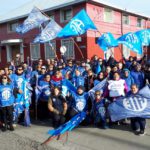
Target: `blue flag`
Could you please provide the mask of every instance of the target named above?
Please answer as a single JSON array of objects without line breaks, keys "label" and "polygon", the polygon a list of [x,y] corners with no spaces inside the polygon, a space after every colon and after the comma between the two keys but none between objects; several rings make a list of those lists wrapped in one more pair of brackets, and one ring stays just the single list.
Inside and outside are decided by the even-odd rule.
[{"label": "blue flag", "polygon": [[148,86],[147,86],[143,88],[138,94],[129,96],[130,97],[124,97],[116,99],[116,101],[109,105],[108,110],[110,114],[111,118],[112,121],[116,121],[127,118],[135,117],[150,118],[150,94],[144,94],[146,93],[150,93],[150,90]]},{"label": "blue flag", "polygon": [[76,92],[77,89],[76,88],[69,80],[65,79],[63,80],[62,81],[62,93],[65,97],[67,95],[68,91],[71,91]]},{"label": "blue flag", "polygon": [[142,43],[143,46],[149,46],[150,42],[150,29],[143,29],[145,30],[141,30],[134,33],[139,37],[139,38]]},{"label": "blue flag", "polygon": [[23,34],[29,31],[34,28],[38,27],[44,22],[49,20],[49,18],[41,13],[39,9],[35,7],[34,7],[30,13],[28,17],[23,23],[24,24],[19,25],[16,29],[16,32],[22,34]]},{"label": "blue flag", "polygon": [[98,38],[97,44],[101,47],[104,52],[108,50],[112,47],[117,47],[118,46],[118,42],[110,32],[106,32],[108,33],[104,33],[102,36]]},{"label": "blue flag", "polygon": [[117,39],[119,44],[123,44],[127,46],[128,48],[137,53],[141,55],[142,53],[142,42],[141,44],[139,37],[135,34],[130,32],[126,34],[125,34]]},{"label": "blue flag", "polygon": [[68,131],[70,131],[77,126],[85,119],[86,115],[86,113],[84,112],[80,112],[82,113],[79,113],[76,115],[71,119],[69,121],[62,125],[58,128],[54,130],[49,130],[48,133],[49,134],[52,136],[57,136],[63,134]]},{"label": "blue flag", "polygon": [[105,89],[107,84],[107,78],[106,78],[103,80],[91,89],[88,93],[93,101],[95,97],[94,96],[95,91],[102,91],[102,93]]},{"label": "blue flag", "polygon": [[88,29],[92,29],[96,30],[97,29],[93,22],[88,15],[84,9],[82,10],[73,18],[71,20],[60,32],[58,35],[58,37],[65,37],[78,36],[84,34]]},{"label": "blue flag", "polygon": [[43,43],[47,42],[56,38],[58,33],[63,29],[52,19],[49,23],[41,33],[42,34],[40,34],[34,39],[34,43]]}]

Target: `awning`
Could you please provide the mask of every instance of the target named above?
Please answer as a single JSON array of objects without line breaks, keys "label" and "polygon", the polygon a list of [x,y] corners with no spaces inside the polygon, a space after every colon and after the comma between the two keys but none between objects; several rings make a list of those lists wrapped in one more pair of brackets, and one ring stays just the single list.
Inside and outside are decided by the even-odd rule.
[{"label": "awning", "polygon": [[10,40],[5,40],[1,41],[1,45],[9,44],[13,44],[22,43],[24,41],[21,39],[8,39]]}]

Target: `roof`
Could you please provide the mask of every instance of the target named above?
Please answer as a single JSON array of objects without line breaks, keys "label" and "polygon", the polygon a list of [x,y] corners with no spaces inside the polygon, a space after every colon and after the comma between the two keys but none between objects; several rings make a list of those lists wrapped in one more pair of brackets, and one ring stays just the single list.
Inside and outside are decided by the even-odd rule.
[{"label": "roof", "polygon": [[125,12],[133,14],[139,16],[146,18],[150,18],[150,17],[142,13],[138,13],[133,10],[126,10],[125,8],[118,6],[113,3],[111,3],[105,0],[92,0],[92,1],[102,4],[106,6],[108,6],[115,9]]},{"label": "roof", "polygon": [[38,7],[39,9],[44,11],[57,9],[58,8],[64,7],[70,5],[72,5],[78,3],[86,1],[84,0],[41,0],[43,1],[39,0],[31,0],[31,1],[25,4],[20,7],[9,12],[0,17],[0,23],[3,23],[14,20],[26,17],[30,13],[34,6]]},{"label": "roof", "polygon": [[[0,23],[4,23],[10,21],[20,19],[28,16],[29,12],[30,13],[34,6],[35,6],[42,10],[43,11],[48,11],[56,9],[67,6],[79,3],[88,1],[90,2],[94,2],[102,4],[106,6],[113,7],[111,8],[117,9],[121,11],[125,11],[123,8],[118,7],[113,4],[109,3],[104,0],[41,0],[43,1],[39,0],[31,0],[31,1],[25,4],[20,7],[9,12],[4,15],[0,16]],[[142,14],[140,14],[130,11],[126,11],[126,12],[130,13],[147,18],[149,18],[149,17]]]}]

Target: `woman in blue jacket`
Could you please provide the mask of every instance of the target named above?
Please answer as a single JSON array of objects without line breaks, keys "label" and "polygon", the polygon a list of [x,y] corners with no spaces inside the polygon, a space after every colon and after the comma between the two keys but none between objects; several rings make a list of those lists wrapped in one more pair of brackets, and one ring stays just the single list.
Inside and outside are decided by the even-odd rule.
[{"label": "woman in blue jacket", "polygon": [[9,124],[9,128],[11,132],[12,131],[14,130],[13,125],[13,111],[14,97],[13,93],[14,93],[13,87],[10,81],[10,80],[7,75],[3,75],[1,76],[0,89],[0,106],[2,114],[2,118],[4,125],[2,129],[2,131],[6,131],[8,127]]}]

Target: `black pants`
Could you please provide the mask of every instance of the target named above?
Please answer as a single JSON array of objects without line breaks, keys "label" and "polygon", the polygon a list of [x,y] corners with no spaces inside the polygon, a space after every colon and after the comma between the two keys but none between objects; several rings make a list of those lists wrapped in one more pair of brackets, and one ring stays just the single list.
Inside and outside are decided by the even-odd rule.
[{"label": "black pants", "polygon": [[49,116],[48,103],[47,101],[39,101],[38,105],[37,109],[38,107],[38,118],[41,120],[47,119]]},{"label": "black pants", "polygon": [[131,127],[133,130],[137,130],[140,129],[140,131],[144,131],[145,129],[146,123],[146,119],[145,118],[135,117],[136,118],[131,118]]},{"label": "black pants", "polygon": [[5,106],[7,107],[3,107],[1,108],[2,114],[2,118],[3,122],[7,128],[8,123],[10,125],[14,124],[13,123],[13,106]]},{"label": "black pants", "polygon": [[54,128],[56,128],[65,123],[66,119],[65,116],[61,115],[60,115],[53,113],[52,118],[53,116],[53,124]]}]

